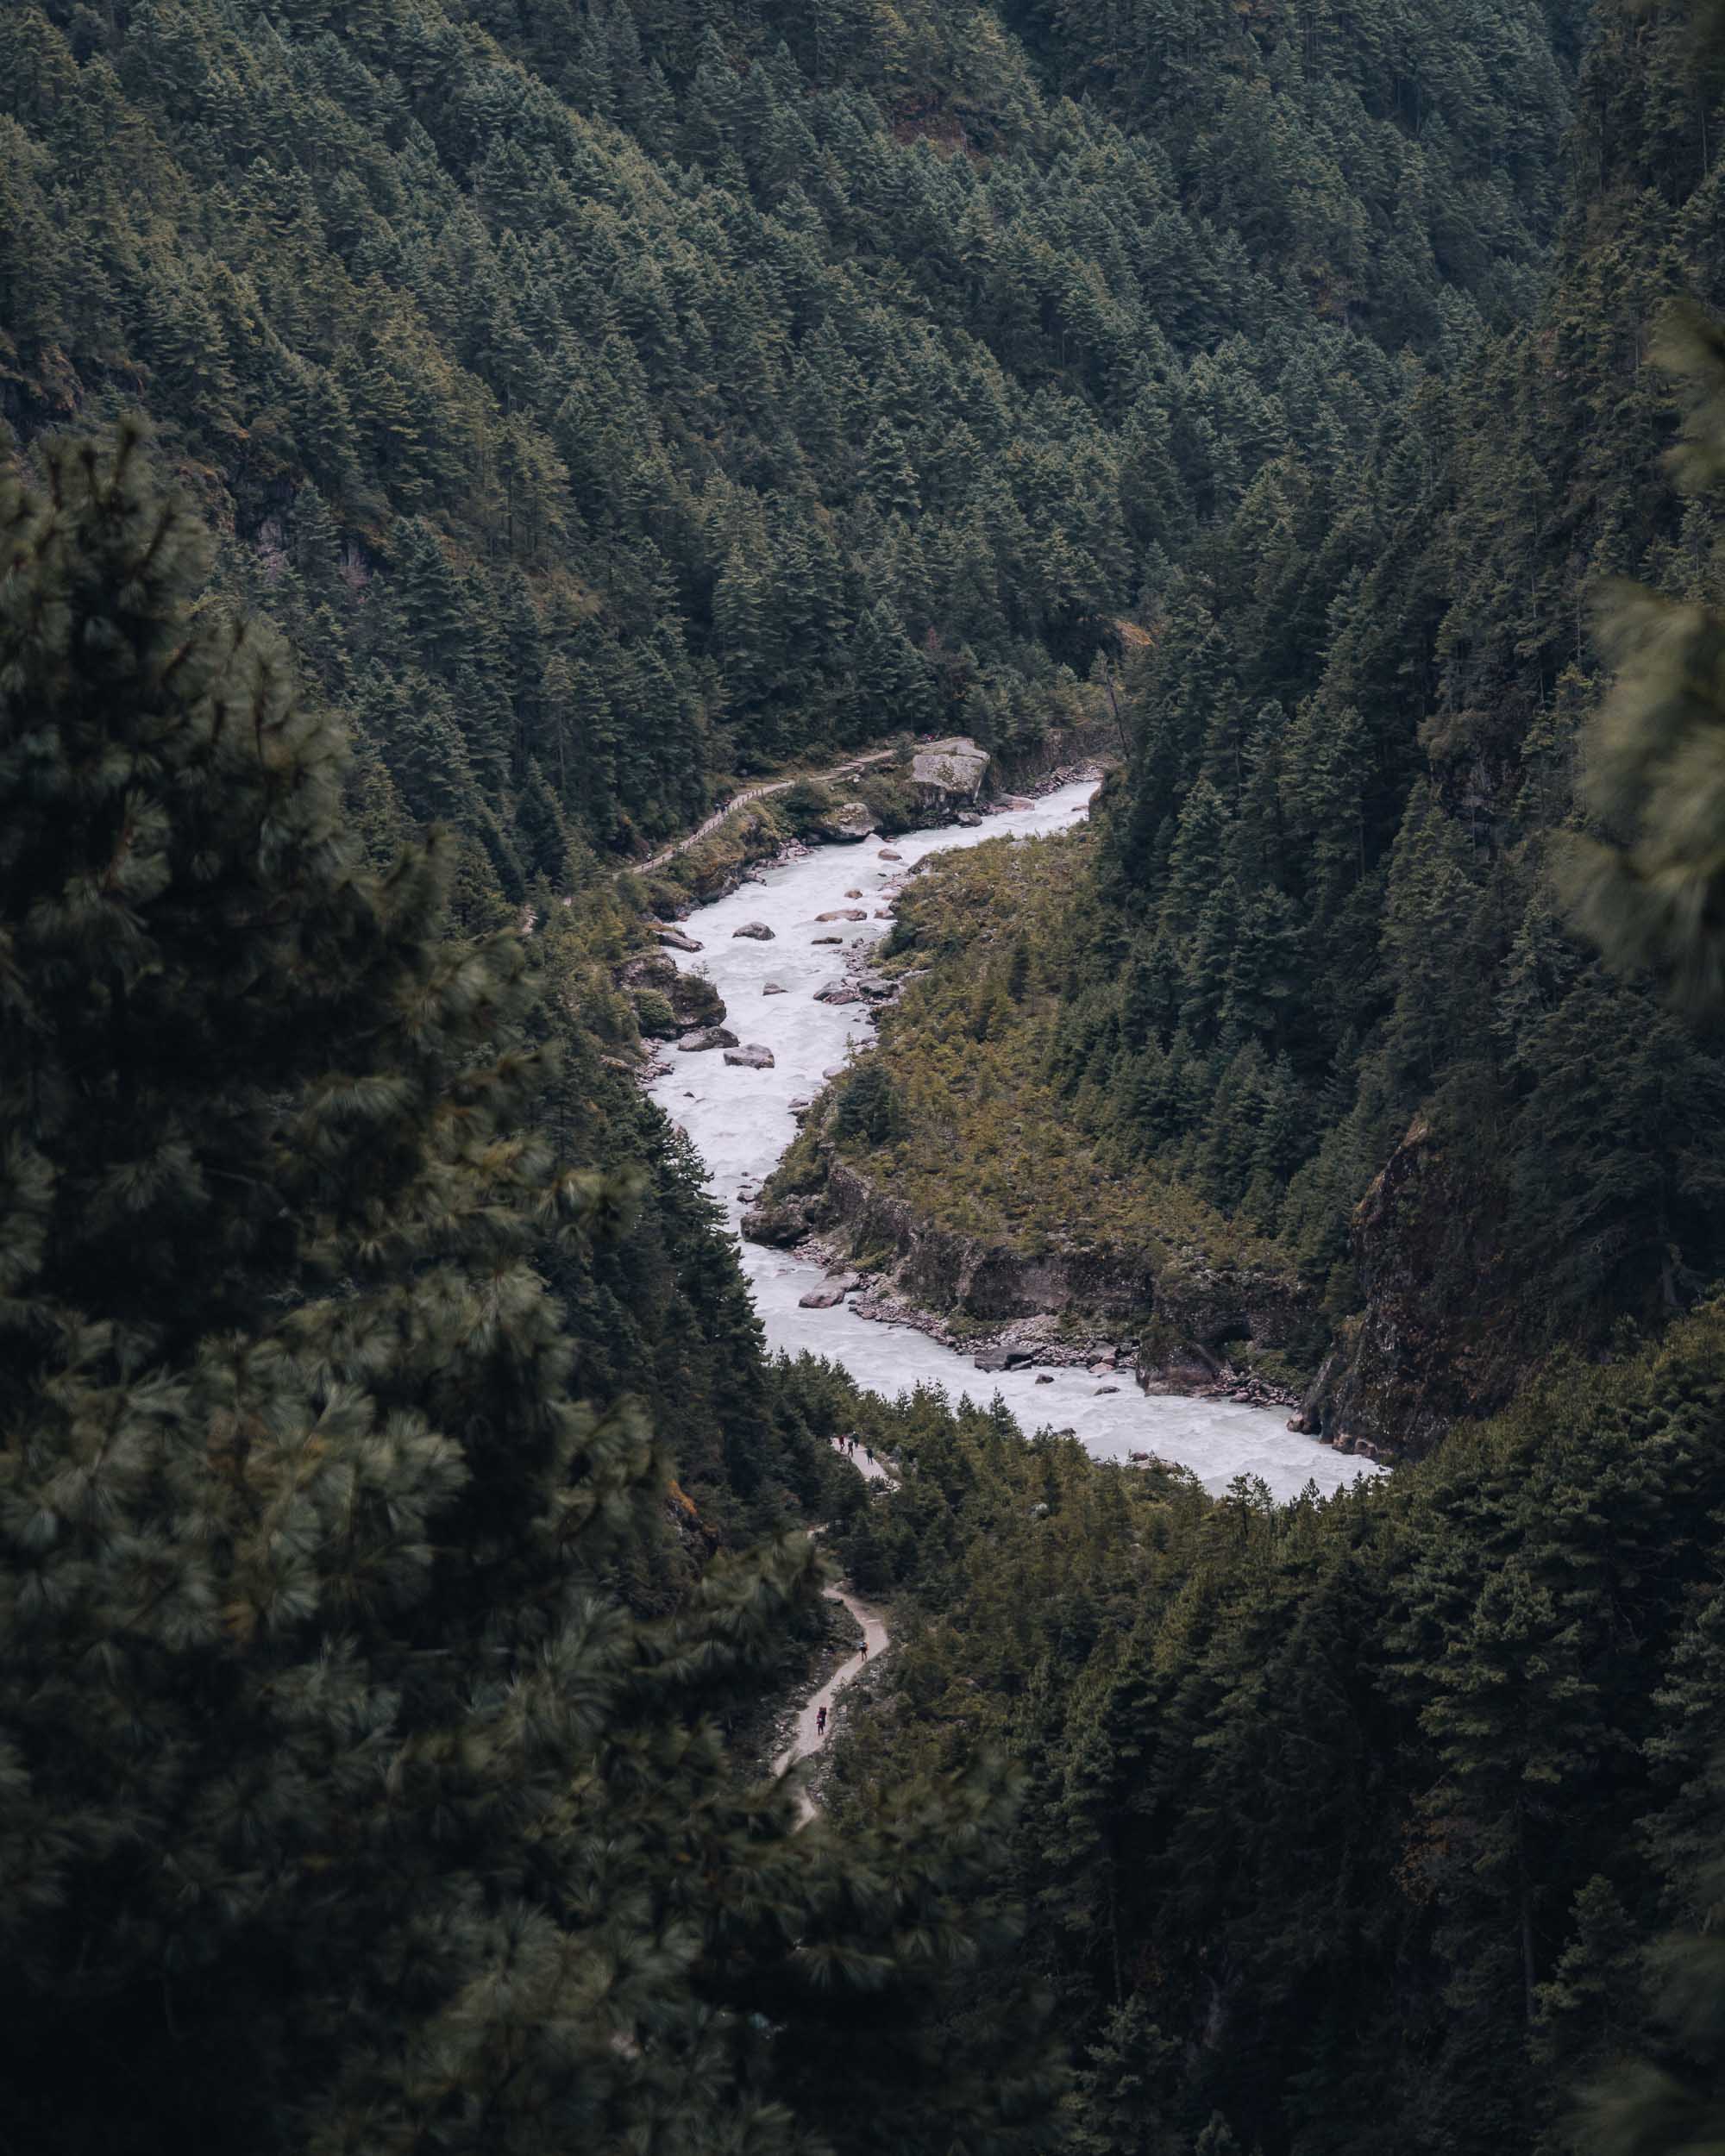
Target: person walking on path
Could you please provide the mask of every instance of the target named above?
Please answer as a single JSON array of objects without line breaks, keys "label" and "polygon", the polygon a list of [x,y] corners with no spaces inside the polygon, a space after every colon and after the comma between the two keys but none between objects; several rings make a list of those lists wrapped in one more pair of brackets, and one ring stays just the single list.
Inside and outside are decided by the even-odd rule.
[{"label": "person walking on path", "polygon": [[824,1737],[826,1726],[828,1710],[824,1703],[818,1710],[816,1720],[817,1733]]}]

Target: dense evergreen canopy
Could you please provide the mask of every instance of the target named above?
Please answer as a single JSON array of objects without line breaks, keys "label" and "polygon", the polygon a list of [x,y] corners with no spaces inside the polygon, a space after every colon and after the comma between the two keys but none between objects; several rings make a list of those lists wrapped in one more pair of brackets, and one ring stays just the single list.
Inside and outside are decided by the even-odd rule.
[{"label": "dense evergreen canopy", "polygon": [[[1657,1325],[1705,1292],[1725,1269],[1717,1162],[1725,1128],[1715,1017],[1695,992],[1678,1015],[1650,975],[1607,969],[1571,920],[1560,863],[1600,813],[1637,815],[1636,788],[1659,786],[1689,818],[1684,865],[1640,855],[1646,954],[1662,919],[1708,918],[1718,791],[1700,734],[1652,780],[1634,775],[1648,740],[1682,724],[1627,689],[1617,778],[1582,788],[1577,744],[1629,647],[1660,656],[1679,637],[1697,674],[1716,664],[1707,606],[1720,599],[1714,488],[1673,486],[1661,467],[1684,394],[1659,361],[1670,350],[1703,355],[1691,398],[1705,417],[1718,393],[1712,331],[1658,341],[1669,306],[1725,300],[1716,238],[1719,75],[1682,14],[1603,3],[1591,28],[1565,166],[1571,186],[1550,285],[1530,321],[1482,342],[1454,368],[1411,371],[1372,441],[1285,438],[1144,597],[1122,703],[1131,753],[1109,793],[1096,872],[1043,938],[1070,954],[1043,1070],[1063,1087],[1064,1112],[1141,1188],[1170,1170],[1250,1232],[1275,1238],[1337,1341],[1309,1415],[1398,1451],[1427,1447],[1452,1420],[1502,1404],[1530,1358],[1562,1339],[1601,1340],[1622,1314]],[[1691,992],[1711,987],[1717,957],[1696,943],[1687,959]],[[1609,594],[1625,578],[1665,594],[1631,607]],[[1692,450],[1689,480],[1717,478]]]},{"label": "dense evergreen canopy", "polygon": [[546,1285],[561,1241],[604,1232],[634,1178],[571,1168],[533,1110],[555,1059],[532,1035],[534,972],[516,936],[451,937],[442,838],[371,871],[340,818],[344,742],[329,718],[301,702],[279,642],[199,596],[202,534],[152,483],[134,435],[53,447],[41,487],[4,479],[0,627],[0,1244],[6,1263],[0,1314],[0,1902],[9,2137],[71,2151],[437,2148],[878,2149],[1012,2142],[1039,2114],[1038,2055],[1009,2015],[935,2063],[926,2040],[945,1977],[1000,1927],[962,1897],[1002,1798],[987,1780],[883,1791],[881,1824],[841,1849],[819,1829],[797,1835],[791,1794],[730,1764],[720,1723],[761,1691],[819,1580],[806,1536],[701,1565],[668,1547],[665,1465],[637,1407],[597,1414],[575,1401],[579,1335]]},{"label": "dense evergreen canopy", "polygon": [[[1402,392],[1408,348],[1440,364],[1530,304],[1556,197],[1569,62],[1536,0],[1268,10],[1140,8],[1107,54],[1096,12],[1063,9],[1048,34],[969,0],[736,8],[713,0],[142,0],[102,12],[74,0],[22,0],[0,25],[0,395],[18,430],[142,402],[227,536],[221,573],[285,624],[327,693],[352,708],[382,814],[452,822],[477,876],[517,903],[535,877],[578,874],[581,847],[612,849],[691,820],[716,775],[904,726],[954,724],[1002,744],[1032,741],[1118,649],[1115,626],[1289,448],[1358,455]],[[1179,54],[1145,112],[1070,102],[1146,49]]]},{"label": "dense evergreen canopy", "polygon": [[[17,0],[0,18],[0,2139],[88,2156],[450,2150],[1120,2156],[1672,2156],[1718,2143],[1722,1461],[1721,691],[1720,9],[1490,0]],[[1327,1502],[1108,1464],[969,1401],[869,1400],[824,1365],[772,1366],[698,1163],[636,1089],[637,1036],[680,1023],[617,868],[693,821],[735,777],[939,724],[1019,757],[1073,719],[1120,749],[1095,833],[1024,868],[1022,912],[994,919],[984,855],[906,909],[941,960],[831,1104],[835,1142],[900,1174],[919,1202],[1057,1235],[1060,1208],[1284,1285],[1333,1350],[1314,1413],[1426,1461]],[[821,1567],[812,1522],[901,1633],[810,1827],[760,1765],[772,1709],[822,1641]],[[1015,1088],[1063,1165],[1032,1205],[1001,1130]],[[872,1492],[830,1447],[844,1429],[899,1463]]]}]

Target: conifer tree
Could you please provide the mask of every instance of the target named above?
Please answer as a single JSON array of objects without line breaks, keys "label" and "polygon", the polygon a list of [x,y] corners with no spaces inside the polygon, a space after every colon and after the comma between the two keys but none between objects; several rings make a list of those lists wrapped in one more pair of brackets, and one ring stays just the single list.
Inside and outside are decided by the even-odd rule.
[{"label": "conifer tree", "polygon": [[649,1622],[618,1591],[659,1539],[665,1469],[637,1413],[574,1405],[571,1342],[544,1276],[560,1237],[602,1232],[631,1201],[629,1181],[560,1166],[531,1112],[549,1074],[526,951],[510,931],[459,941],[445,925],[453,843],[437,834],[374,874],[343,830],[341,730],[299,699],[279,642],[200,598],[204,544],[130,433],[49,446],[40,486],[9,473],[0,493],[0,2004],[9,2028],[8,2131],[71,2151],[543,2151],[582,2143],[660,2150],[1009,2147],[1044,2101],[1036,2049],[1003,2026],[945,2060],[929,2047],[947,1976],[982,1946],[968,1910],[1003,1814],[998,1784],[892,1792],[875,1833],[844,1850],[728,1765],[716,1718],[750,1695],[788,1617],[812,1608],[818,1577],[806,1539],[710,1568],[678,1606]]}]

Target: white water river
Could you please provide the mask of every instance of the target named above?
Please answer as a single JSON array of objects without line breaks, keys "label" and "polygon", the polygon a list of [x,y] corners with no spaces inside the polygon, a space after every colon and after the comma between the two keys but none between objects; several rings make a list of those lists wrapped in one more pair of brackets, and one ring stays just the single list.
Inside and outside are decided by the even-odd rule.
[{"label": "white water river", "polygon": [[[673,1069],[650,1087],[655,1099],[693,1143],[733,1230],[745,1208],[737,1194],[758,1189],[797,1132],[791,1101],[816,1095],[850,1048],[872,1037],[867,1004],[820,1004],[814,992],[843,973],[846,949],[888,932],[891,889],[913,863],[938,850],[1067,829],[1085,812],[1094,787],[1082,782],[1045,797],[1031,809],[988,817],[980,829],[947,828],[817,849],[694,913],[681,926],[704,946],[699,956],[669,953],[680,966],[704,970],[726,1002],[727,1025],[742,1043],[770,1049],[775,1066],[760,1070],[724,1064],[721,1051],[667,1051]],[[1229,1402],[1141,1394],[1131,1375],[1101,1379],[1082,1369],[1054,1369],[1052,1384],[1038,1385],[1033,1369],[987,1375],[916,1329],[862,1319],[846,1307],[802,1309],[800,1296],[823,1283],[823,1272],[786,1252],[743,1242],[742,1260],[771,1350],[821,1355],[845,1367],[861,1386],[892,1396],[921,1383],[984,1401],[999,1393],[1025,1430],[1070,1427],[1095,1457],[1115,1459],[1142,1451],[1187,1466],[1215,1492],[1242,1473],[1260,1476],[1277,1497],[1292,1497],[1310,1480],[1327,1492],[1374,1470],[1285,1428],[1283,1415]],[[817,923],[819,913],[862,905],[867,921]],[[773,929],[773,941],[734,938],[734,930],[757,922]],[[764,996],[767,981],[780,982],[787,993]],[[814,937],[835,936],[844,945],[815,945]],[[882,847],[903,859],[881,860]]]}]

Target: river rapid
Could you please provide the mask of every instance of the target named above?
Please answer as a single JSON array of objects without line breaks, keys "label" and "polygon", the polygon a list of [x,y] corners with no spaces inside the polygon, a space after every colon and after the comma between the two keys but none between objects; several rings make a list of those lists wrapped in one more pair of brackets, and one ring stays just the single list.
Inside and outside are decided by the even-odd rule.
[{"label": "river rapid", "polygon": [[[847,950],[888,933],[893,891],[913,864],[937,852],[1002,838],[1039,837],[1071,827],[1087,811],[1095,787],[1084,781],[1049,794],[1030,808],[988,817],[979,829],[946,828],[814,849],[695,912],[681,926],[704,946],[699,956],[669,953],[680,966],[704,971],[727,1004],[726,1024],[743,1044],[770,1049],[775,1065],[762,1070],[724,1064],[721,1051],[666,1051],[671,1069],[650,1086],[653,1097],[693,1144],[734,1232],[746,1207],[738,1194],[757,1191],[797,1133],[791,1102],[816,1096],[831,1072],[873,1035],[866,1003],[831,1006],[814,1000],[817,989],[842,975]],[[844,1366],[862,1387],[891,1396],[921,1383],[983,1401],[999,1394],[1025,1430],[1070,1427],[1094,1457],[1118,1459],[1145,1451],[1185,1466],[1217,1493],[1241,1473],[1261,1477],[1277,1498],[1293,1497],[1310,1481],[1327,1493],[1375,1470],[1287,1429],[1283,1415],[1232,1402],[1142,1394],[1131,1375],[1101,1379],[1082,1369],[1053,1369],[1053,1384],[1037,1384],[1035,1369],[988,1375],[915,1328],[862,1319],[845,1307],[802,1309],[800,1296],[823,1283],[824,1272],[784,1251],[743,1242],[741,1257],[770,1350],[818,1354]],[[817,923],[820,912],[866,906],[866,921]],[[734,937],[737,927],[760,922],[774,931],[771,942]],[[763,994],[770,981],[786,993]]]}]

